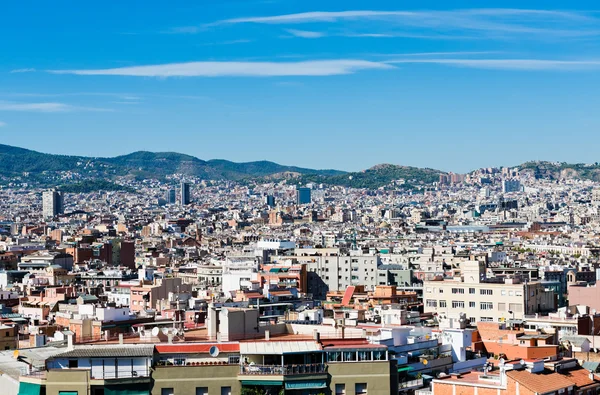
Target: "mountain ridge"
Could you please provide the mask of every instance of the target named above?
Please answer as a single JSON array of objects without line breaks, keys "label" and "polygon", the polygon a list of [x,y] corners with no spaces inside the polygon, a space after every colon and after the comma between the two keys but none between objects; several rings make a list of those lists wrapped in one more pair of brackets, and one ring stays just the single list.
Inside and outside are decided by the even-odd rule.
[{"label": "mountain ridge", "polygon": [[[253,180],[269,182],[280,180],[289,180],[294,184],[319,183],[359,188],[377,188],[391,184],[408,187],[429,184],[439,180],[439,175],[448,173],[441,170],[383,163],[375,165],[362,171],[350,172],[332,169],[313,169],[284,165],[265,160],[246,162],[235,162],[223,159],[204,160],[191,155],[169,151],[163,152],[138,151],[113,157],[92,157],[43,153],[24,148],[0,144],[0,180],[18,179],[29,184],[46,186],[64,183],[59,173],[68,171],[81,177],[70,182],[77,182],[99,180],[114,181],[121,177],[137,179],[164,178],[175,174],[209,180],[221,180],[242,181]],[[538,178],[557,180],[571,178],[576,178],[600,181],[600,164],[572,164],[539,160],[526,162],[515,167]]]}]

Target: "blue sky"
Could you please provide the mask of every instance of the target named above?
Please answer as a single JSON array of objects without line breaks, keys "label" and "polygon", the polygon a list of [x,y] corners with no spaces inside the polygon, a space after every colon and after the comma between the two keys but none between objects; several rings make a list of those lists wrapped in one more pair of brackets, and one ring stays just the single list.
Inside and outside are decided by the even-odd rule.
[{"label": "blue sky", "polygon": [[228,0],[178,1],[176,7],[161,1],[118,1],[88,2],[5,1],[0,7],[0,118],[0,142],[46,152],[98,156],[114,156],[139,150],[184,152],[203,159],[222,158],[238,161],[265,159],[298,166],[360,170],[382,163],[422,166],[461,172],[480,167],[515,164],[538,159],[583,162],[600,161],[600,116],[597,110],[600,84],[600,12],[594,2],[519,1],[487,2],[431,1],[407,2],[394,1]]}]

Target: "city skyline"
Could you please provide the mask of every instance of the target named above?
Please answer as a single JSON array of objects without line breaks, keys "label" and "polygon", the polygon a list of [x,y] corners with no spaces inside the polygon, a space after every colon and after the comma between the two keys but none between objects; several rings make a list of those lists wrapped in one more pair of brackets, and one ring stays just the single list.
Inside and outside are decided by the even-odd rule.
[{"label": "city skyline", "polygon": [[[600,142],[593,138],[600,120],[594,114],[594,95],[600,67],[598,17],[590,1],[565,10],[559,2],[546,2],[543,9],[536,2],[494,3],[476,10],[464,2],[431,2],[412,9],[385,0],[374,5],[356,1],[324,6],[316,2],[229,2],[183,3],[176,9],[145,2],[146,7],[122,7],[110,2],[100,9],[85,5],[67,7],[66,3],[40,4],[34,14],[18,3],[5,5],[2,33],[13,38],[0,46],[7,57],[0,71],[0,132],[3,143],[49,153],[111,157],[140,150],[180,152],[204,159],[223,158],[238,162],[266,160],[303,167],[357,171],[382,163],[432,168],[463,173],[480,167],[513,166],[531,160],[595,163]],[[99,137],[110,144],[97,144]]]}]

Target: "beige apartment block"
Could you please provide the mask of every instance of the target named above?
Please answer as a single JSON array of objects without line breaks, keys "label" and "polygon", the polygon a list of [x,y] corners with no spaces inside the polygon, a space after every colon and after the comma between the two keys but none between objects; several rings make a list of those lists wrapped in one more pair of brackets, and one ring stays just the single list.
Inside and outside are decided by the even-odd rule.
[{"label": "beige apartment block", "polygon": [[453,278],[449,279],[440,277],[424,282],[424,311],[448,317],[459,317],[460,313],[465,313],[472,325],[478,322],[506,322],[510,319],[522,320],[527,315],[539,314],[554,310],[556,305],[556,296],[554,292],[546,289],[540,282],[526,282],[518,277],[508,277],[486,278],[485,262],[467,261],[461,264],[461,269],[456,271]]}]

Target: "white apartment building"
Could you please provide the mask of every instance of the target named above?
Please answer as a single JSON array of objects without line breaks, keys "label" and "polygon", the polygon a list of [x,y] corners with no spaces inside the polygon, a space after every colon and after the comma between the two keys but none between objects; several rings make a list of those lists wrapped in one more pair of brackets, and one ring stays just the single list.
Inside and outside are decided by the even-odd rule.
[{"label": "white apartment building", "polygon": [[486,278],[486,268],[484,262],[476,261],[465,261],[452,279],[441,279],[424,281],[424,311],[438,314],[443,317],[458,317],[461,313],[465,313],[471,323],[484,322],[503,322],[512,319],[524,319],[528,315],[555,310],[555,292],[546,289],[540,282],[522,282],[520,278]]},{"label": "white apartment building", "polygon": [[307,292],[317,299],[325,299],[327,292],[332,291],[341,291],[353,285],[364,285],[366,291],[373,291],[378,284],[378,273],[377,268],[382,264],[380,256],[373,254],[364,254],[360,251],[352,251],[350,255],[339,255],[339,248],[325,248],[321,249],[296,249],[296,256],[288,256],[272,257],[273,263],[282,260],[293,260],[300,264],[307,263]]},{"label": "white apartment building", "polygon": [[242,255],[240,256],[229,256],[221,263],[222,271],[222,291],[226,294],[232,291],[235,291],[243,289],[249,289],[252,281],[256,280],[259,267],[258,259],[253,255]]}]

